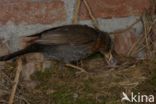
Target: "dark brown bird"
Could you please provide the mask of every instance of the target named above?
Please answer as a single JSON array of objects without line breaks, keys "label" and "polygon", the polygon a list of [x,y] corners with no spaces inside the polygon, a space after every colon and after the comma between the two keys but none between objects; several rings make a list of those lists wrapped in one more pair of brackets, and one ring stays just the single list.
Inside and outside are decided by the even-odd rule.
[{"label": "dark brown bird", "polygon": [[5,56],[1,56],[0,59],[0,61],[6,61],[15,57],[29,53],[38,52],[43,53],[46,58],[53,59],[60,61],[62,61],[65,63],[71,63],[69,62],[77,61],[83,59],[96,52],[100,52],[105,54],[104,55],[108,58],[108,54],[110,54],[113,49],[113,44],[111,39],[108,33],[95,29],[86,25],[67,25],[63,26],[57,27],[50,29],[49,29],[40,33],[33,35],[27,37],[37,37],[32,43],[25,48],[16,52],[10,54]]}]

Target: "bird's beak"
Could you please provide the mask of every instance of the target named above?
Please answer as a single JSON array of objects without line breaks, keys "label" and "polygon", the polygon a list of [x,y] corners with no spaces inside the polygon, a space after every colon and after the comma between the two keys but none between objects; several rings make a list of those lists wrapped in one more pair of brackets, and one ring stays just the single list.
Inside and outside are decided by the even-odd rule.
[{"label": "bird's beak", "polygon": [[103,54],[105,55],[105,59],[106,59],[108,65],[111,66],[116,66],[117,62],[117,61],[113,56],[111,50],[110,52]]}]

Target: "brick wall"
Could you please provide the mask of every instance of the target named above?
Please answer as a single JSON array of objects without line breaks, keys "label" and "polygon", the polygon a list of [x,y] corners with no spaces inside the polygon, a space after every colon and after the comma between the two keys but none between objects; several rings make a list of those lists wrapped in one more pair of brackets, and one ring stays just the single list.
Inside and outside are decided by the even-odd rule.
[{"label": "brick wall", "polygon": [[[20,47],[19,44],[19,37],[24,36],[30,35],[55,26],[59,26],[65,24],[71,24],[71,21],[76,0],[0,0],[0,38],[9,41],[9,48],[11,52],[16,50]],[[136,21],[136,20],[144,11],[144,10],[149,8],[150,4],[149,0],[87,0],[95,17],[98,20],[100,29],[107,32],[111,32],[124,29]],[[138,22],[137,24],[132,27],[132,29],[124,33],[116,34],[114,34],[115,49],[116,49],[118,53],[125,54],[127,53],[129,49],[136,40],[137,36],[139,36],[143,30],[142,22]],[[92,23],[89,17],[88,13],[84,4],[82,4],[80,10],[79,17],[79,23],[81,24],[85,24],[92,25]],[[8,51],[3,51],[3,55],[4,54]],[[1,50],[3,50],[1,46]],[[2,51],[1,52],[2,55]]]},{"label": "brick wall", "polygon": [[[20,37],[30,35],[44,30],[52,27],[59,26],[65,24],[72,24],[72,17],[76,1],[77,0],[0,0],[0,42],[7,43],[9,45],[4,44],[0,44],[0,56],[15,51],[19,49],[21,44]],[[130,25],[134,23],[139,16],[143,13],[145,9],[148,9],[150,5],[149,0],[87,0],[91,8],[91,9],[99,24],[100,29],[107,32],[111,32],[121,30],[126,28]],[[130,30],[123,33],[119,33],[113,34],[112,38],[114,38],[114,42],[116,51],[121,54],[127,55],[128,51],[133,44],[137,38],[141,34],[143,30],[143,26],[141,22],[136,23]],[[41,54],[28,54],[26,58],[27,63],[23,67],[22,74],[23,80],[28,81],[27,87],[28,86],[34,85],[30,83],[31,78],[30,77],[33,72],[37,70],[49,68],[53,65],[51,61],[45,61]],[[79,18],[79,24],[87,24],[92,26],[92,23],[89,17],[88,13],[84,4],[82,4],[80,9]]]}]

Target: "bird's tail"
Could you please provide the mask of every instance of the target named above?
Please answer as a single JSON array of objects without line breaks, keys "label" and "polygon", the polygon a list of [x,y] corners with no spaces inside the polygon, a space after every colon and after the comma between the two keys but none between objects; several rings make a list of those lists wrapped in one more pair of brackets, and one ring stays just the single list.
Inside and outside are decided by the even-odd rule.
[{"label": "bird's tail", "polygon": [[29,53],[35,52],[39,52],[39,45],[37,44],[32,44],[27,47],[23,49],[18,51],[4,56],[0,56],[0,61],[6,61],[19,56]]}]

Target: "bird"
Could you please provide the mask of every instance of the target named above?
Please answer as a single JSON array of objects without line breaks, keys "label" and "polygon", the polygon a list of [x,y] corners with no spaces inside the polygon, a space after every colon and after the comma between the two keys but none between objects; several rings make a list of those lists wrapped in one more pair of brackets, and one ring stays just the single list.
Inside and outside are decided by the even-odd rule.
[{"label": "bird", "polygon": [[18,51],[8,54],[9,55],[0,56],[0,61],[6,61],[25,54],[32,53],[42,53],[46,59],[52,59],[60,61],[66,63],[76,62],[77,61],[82,60],[93,54],[97,52],[103,53],[106,59],[107,57],[108,63],[109,63],[113,62],[113,58],[111,53],[113,49],[113,42],[111,38],[108,33],[94,28],[87,25],[73,24],[69,25],[65,25],[51,28],[35,34],[27,36],[26,37],[34,38],[29,44],[29,45],[22,49]]}]

